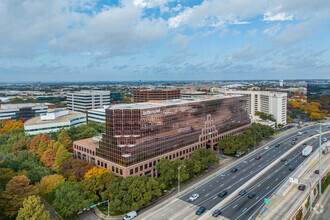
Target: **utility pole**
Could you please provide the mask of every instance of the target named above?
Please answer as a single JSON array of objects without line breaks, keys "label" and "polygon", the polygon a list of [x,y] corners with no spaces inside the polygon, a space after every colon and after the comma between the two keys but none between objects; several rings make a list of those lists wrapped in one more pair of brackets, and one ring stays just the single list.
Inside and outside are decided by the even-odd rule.
[{"label": "utility pole", "polygon": [[320,127],[319,142],[319,196],[323,195],[322,194],[321,190],[321,186],[322,172],[321,167],[321,148],[322,142],[321,144],[322,138],[322,128],[321,123],[319,123]]}]

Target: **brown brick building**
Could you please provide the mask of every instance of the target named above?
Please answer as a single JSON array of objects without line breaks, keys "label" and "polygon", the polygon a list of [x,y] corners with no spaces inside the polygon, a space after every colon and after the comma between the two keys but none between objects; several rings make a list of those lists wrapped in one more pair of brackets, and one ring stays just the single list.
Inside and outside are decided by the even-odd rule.
[{"label": "brown brick building", "polygon": [[180,97],[180,90],[178,89],[175,89],[171,90],[133,90],[133,99],[134,103],[137,103],[146,102],[154,100],[160,100],[179,99]]}]

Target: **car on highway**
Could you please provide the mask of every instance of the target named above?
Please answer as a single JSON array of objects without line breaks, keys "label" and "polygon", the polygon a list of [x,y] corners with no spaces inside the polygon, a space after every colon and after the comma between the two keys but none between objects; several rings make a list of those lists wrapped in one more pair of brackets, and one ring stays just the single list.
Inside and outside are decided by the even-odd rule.
[{"label": "car on highway", "polygon": [[246,153],[242,152],[237,152],[235,155],[235,157],[240,157],[244,155]]},{"label": "car on highway", "polygon": [[256,155],[255,160],[257,160],[261,159],[261,155],[257,156]]},{"label": "car on highway", "polygon": [[238,171],[238,168],[234,167],[236,168],[232,168],[231,172],[234,173]]},{"label": "car on highway", "polygon": [[136,211],[132,211],[128,213],[124,216],[124,218],[122,219],[126,220],[130,220],[136,217],[137,216],[137,212]]},{"label": "car on highway", "polygon": [[243,190],[240,191],[239,195],[244,195],[248,192],[247,191],[243,189]]},{"label": "car on highway", "polygon": [[222,198],[227,195],[227,192],[228,191],[224,190],[222,191],[217,195]]},{"label": "car on highway", "polygon": [[290,163],[288,161],[284,161],[284,165],[286,166]]},{"label": "car on highway", "polygon": [[305,124],[306,128],[308,125],[309,124]]},{"label": "car on highway", "polygon": [[307,134],[309,132],[304,132],[304,134]]},{"label": "car on highway", "polygon": [[268,150],[269,148],[269,146],[265,146],[265,148],[263,149]]},{"label": "car on highway", "polygon": [[298,188],[299,190],[304,191],[306,187],[304,184],[300,184]]},{"label": "car on highway", "polygon": [[205,207],[201,207],[196,211],[196,215],[200,215],[206,211],[206,208]]},{"label": "car on highway", "polygon": [[308,135],[311,137],[314,135],[312,134]]},{"label": "car on highway", "polygon": [[327,141],[327,138],[323,138],[322,141],[325,142]]},{"label": "car on highway", "polygon": [[289,169],[290,171],[294,171],[295,169],[295,167],[294,166],[290,166]]},{"label": "car on highway", "polygon": [[255,192],[251,192],[248,194],[248,198],[252,198],[257,194]]},{"label": "car on highway", "polygon": [[296,143],[294,140],[292,143],[291,141],[291,145],[295,145]]},{"label": "car on highway", "polygon": [[306,142],[304,143],[303,144],[303,145],[307,145],[307,142]]},{"label": "car on highway", "polygon": [[280,145],[281,144],[276,144],[275,147],[279,147]]},{"label": "car on highway", "polygon": [[222,212],[221,211],[221,210],[215,210],[212,215],[215,217],[219,216],[219,214],[220,216]]},{"label": "car on highway", "polygon": [[282,158],[281,161],[284,162],[288,160],[286,158]]},{"label": "car on highway", "polygon": [[315,174],[319,174],[319,170],[315,170]]},{"label": "car on highway", "polygon": [[199,196],[199,194],[192,194],[194,195],[190,196],[189,200],[192,201],[196,200]]}]

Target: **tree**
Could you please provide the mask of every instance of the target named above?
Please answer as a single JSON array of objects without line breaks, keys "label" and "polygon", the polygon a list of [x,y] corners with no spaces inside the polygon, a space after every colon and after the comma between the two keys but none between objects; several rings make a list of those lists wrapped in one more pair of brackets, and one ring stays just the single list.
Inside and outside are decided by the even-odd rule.
[{"label": "tree", "polygon": [[43,165],[44,166],[50,169],[54,169],[53,168],[55,161],[55,155],[53,149],[50,149],[46,150],[40,160],[42,161]]},{"label": "tree", "polygon": [[292,122],[293,122],[293,119],[289,116],[287,116],[287,121]]},{"label": "tree", "polygon": [[[78,179],[79,177],[77,178],[77,173],[80,173],[78,174],[80,177],[83,172],[79,171],[80,170],[86,170],[83,168],[89,164],[87,161],[79,159],[75,159],[71,157],[70,158],[64,161],[60,166],[58,173],[62,175],[66,178],[71,180],[75,180]],[[82,175],[82,180],[84,177],[84,175]]]},{"label": "tree", "polygon": [[69,217],[72,213],[88,206],[91,203],[87,200],[87,196],[84,193],[81,187],[75,182],[67,181],[69,182],[62,182],[56,187],[55,192],[55,198],[52,204],[54,208],[61,216],[65,217]]},{"label": "tree", "polygon": [[34,153],[27,151],[21,151],[16,154],[17,155],[11,154],[9,154],[1,164],[0,162],[0,167],[7,168],[9,168],[17,172],[20,170],[26,170],[28,171],[38,166],[42,166],[41,162],[39,161]]},{"label": "tree", "polygon": [[4,190],[7,183],[15,176],[16,176],[15,172],[11,169],[7,168],[0,168],[0,190]]},{"label": "tree", "polygon": [[69,136],[66,130],[62,129],[60,133],[58,138],[58,142],[62,144],[69,152],[73,152],[73,146],[72,141]]},{"label": "tree", "polygon": [[60,166],[66,159],[70,158],[70,155],[67,149],[62,145],[60,145],[58,149],[55,157],[54,170],[58,172]]},{"label": "tree", "polygon": [[25,198],[25,199],[23,202],[23,207],[18,211],[18,215],[16,219],[17,220],[40,220],[38,219],[46,220],[50,219],[49,214],[49,212],[45,210],[45,208],[43,204],[40,204],[41,202],[40,198],[37,196],[33,196],[35,195]]},{"label": "tree", "polygon": [[41,194],[47,194],[53,191],[53,189],[57,187],[60,183],[65,181],[64,177],[60,175],[56,174],[54,174],[52,175],[46,176],[42,178],[39,184],[37,184],[37,188],[38,187]]},{"label": "tree", "polygon": [[99,177],[100,176],[104,173],[108,173],[106,172],[110,173],[110,171],[108,169],[104,168],[93,167],[93,168],[88,171],[85,175],[85,179],[87,179],[93,176]]},{"label": "tree", "polygon": [[88,172],[95,167],[93,163],[91,163],[87,164],[88,165],[82,167],[75,172],[76,178],[79,181],[85,179],[85,176],[87,172]]},{"label": "tree", "polygon": [[210,164],[218,163],[219,161],[219,159],[211,149],[200,148],[192,154],[190,158],[192,160],[196,161],[200,161],[202,169],[207,169]]},{"label": "tree", "polygon": [[34,152],[35,153],[39,152],[38,151],[39,146],[41,137],[41,134],[39,134],[35,136],[31,141],[30,147],[30,151]]},{"label": "tree", "polygon": [[172,186],[173,182],[174,181],[176,177],[175,176],[176,173],[174,169],[173,170],[172,162],[168,160],[164,159],[161,159],[158,163],[157,161],[156,167],[158,171],[158,181],[162,184],[162,188],[167,188],[171,186]]},{"label": "tree", "polygon": [[8,132],[12,132],[14,130],[20,129],[24,128],[24,124],[23,123],[19,121],[11,120],[4,124],[4,125],[0,130],[0,134],[2,134]]},{"label": "tree", "polygon": [[24,176],[15,176],[10,180],[6,186],[6,189],[2,194],[1,206],[4,208],[4,214],[9,217],[14,217],[17,213],[20,207],[22,207],[22,206],[24,199],[32,195],[36,195],[38,193],[38,189],[32,185],[29,185],[30,181],[28,177]]},{"label": "tree", "polygon": [[91,127],[86,124],[84,124],[77,127],[75,127],[73,126],[68,129],[68,134],[71,138],[73,142],[74,141],[82,139],[90,138],[99,134],[98,131]]},{"label": "tree", "polygon": [[180,181],[182,181],[189,178],[189,174],[185,166],[184,167],[184,162],[182,160],[178,159],[177,159],[172,162],[172,166],[175,172],[175,177],[174,181],[177,182],[178,180],[178,168],[181,167],[180,170]]},{"label": "tree", "polygon": [[14,153],[18,153],[19,151],[28,150],[29,150],[30,144],[30,142],[31,141],[22,139],[18,141],[17,144],[13,145],[13,149],[12,152]]},{"label": "tree", "polygon": [[47,139],[43,138],[41,138],[38,149],[37,153],[39,157],[40,158],[41,158],[46,150],[47,150],[48,146]]},{"label": "tree", "polygon": [[31,181],[31,183],[34,183],[38,182],[45,176],[51,175],[53,172],[47,168],[42,166],[38,166],[34,167],[30,170],[28,172],[28,176]]},{"label": "tree", "polygon": [[13,146],[17,144],[20,140],[28,140],[29,138],[30,137],[25,134],[23,129],[18,129],[20,130],[14,130],[10,133],[8,133],[8,132],[1,135],[0,136],[0,153],[2,154],[6,154],[12,152],[13,148]]}]

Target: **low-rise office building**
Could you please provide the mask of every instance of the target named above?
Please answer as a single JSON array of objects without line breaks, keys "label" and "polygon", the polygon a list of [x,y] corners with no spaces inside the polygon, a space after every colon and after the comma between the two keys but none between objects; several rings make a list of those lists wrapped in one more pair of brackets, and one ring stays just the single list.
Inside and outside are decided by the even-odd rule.
[{"label": "low-rise office building", "polygon": [[159,101],[153,101],[141,103],[113,105],[106,109],[106,131],[99,140],[91,139],[80,140],[74,142],[74,156],[77,158],[95,162],[96,166],[108,169],[116,175],[124,177],[138,175],[157,176],[156,163],[162,158],[171,160],[189,158],[191,154],[200,148],[204,148],[211,149],[218,153],[222,152],[221,146],[218,146],[218,141],[222,138],[228,135],[239,134],[245,131],[246,127],[250,126],[250,119],[246,109],[246,97],[239,95],[219,95],[206,98],[202,97],[191,99],[179,99]]},{"label": "low-rise office building", "polygon": [[88,110],[87,116],[87,120],[90,121],[92,121],[100,123],[105,123],[106,115],[106,108],[110,107],[109,106],[105,106],[102,108],[96,109],[92,109]]},{"label": "low-rise office building", "polygon": [[79,112],[83,112],[88,113],[86,112],[90,109],[100,108],[102,107],[110,104],[110,92],[108,91],[88,90],[82,90],[82,91],[70,93],[67,94],[67,109],[73,111]]},{"label": "low-rise office building", "polygon": [[34,135],[44,133],[55,132],[62,129],[68,128],[71,126],[78,126],[84,124],[86,124],[86,114],[78,112],[74,112],[66,110],[57,110],[59,111],[50,112],[37,117],[31,118],[33,119],[27,120],[24,124],[24,129],[27,134]]},{"label": "low-rise office building", "polygon": [[24,103],[20,104],[1,104],[0,107],[0,120],[9,119],[19,120],[21,118],[28,118],[28,119],[42,114],[47,113],[48,109],[48,107],[47,103]]},{"label": "low-rise office building", "polygon": [[133,102],[136,103],[147,102],[153,100],[162,100],[179,99],[180,97],[180,90],[176,89],[165,89],[163,90],[133,90]]}]

